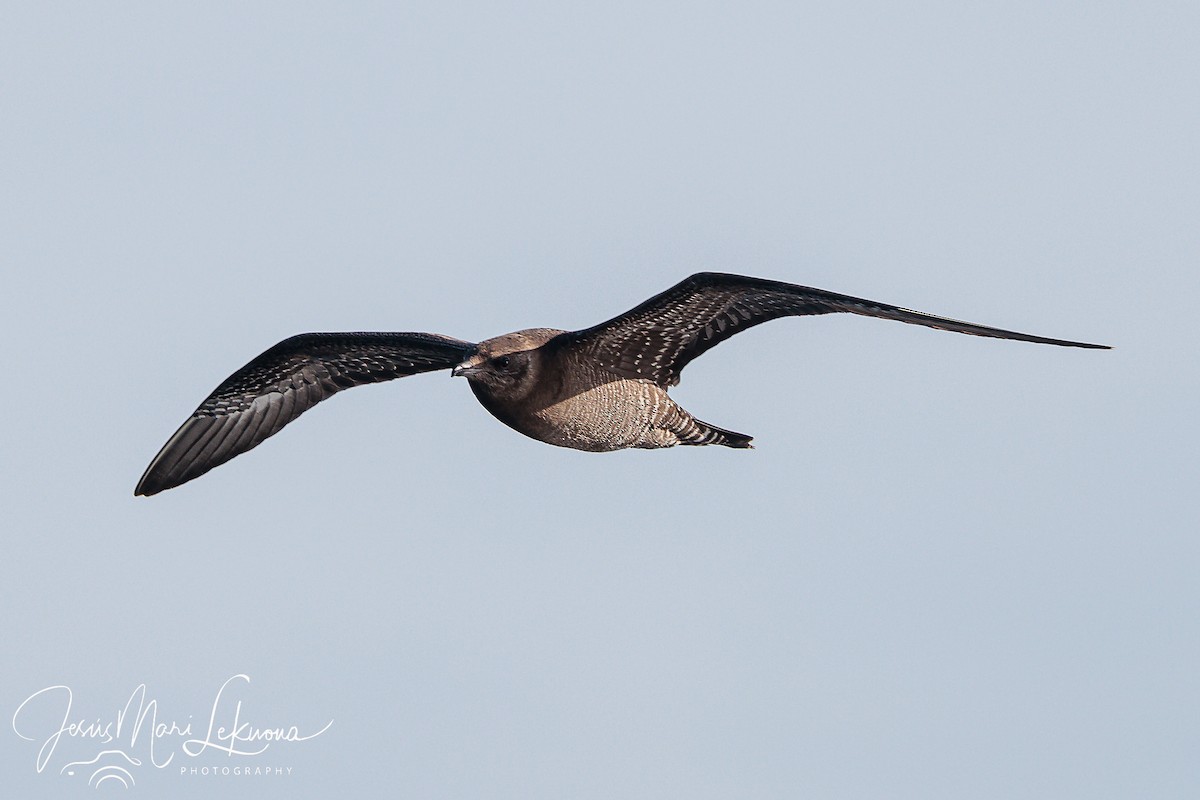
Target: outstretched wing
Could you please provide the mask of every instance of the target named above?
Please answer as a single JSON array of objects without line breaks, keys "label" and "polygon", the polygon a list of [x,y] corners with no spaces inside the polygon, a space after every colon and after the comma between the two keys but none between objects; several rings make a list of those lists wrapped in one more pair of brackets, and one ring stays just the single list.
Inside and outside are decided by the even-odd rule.
[{"label": "outstretched wing", "polygon": [[965,334],[1081,348],[1110,349],[1106,346],[1055,339],[1015,332],[944,318],[891,305],[787,283],[720,273],[698,273],[625,313],[591,328],[562,335],[559,346],[574,349],[624,377],[648,379],[664,387],[677,385],[682,369],[693,359],[742,330],[781,317],[846,312],[900,321]]},{"label": "outstretched wing", "polygon": [[423,333],[308,333],[290,337],[264,352],[222,382],[167,442],[148,467],[135,489],[135,495],[150,495],[183,484],[261,443],[314,405],[346,388],[452,367],[474,351],[476,345],[448,337]]}]

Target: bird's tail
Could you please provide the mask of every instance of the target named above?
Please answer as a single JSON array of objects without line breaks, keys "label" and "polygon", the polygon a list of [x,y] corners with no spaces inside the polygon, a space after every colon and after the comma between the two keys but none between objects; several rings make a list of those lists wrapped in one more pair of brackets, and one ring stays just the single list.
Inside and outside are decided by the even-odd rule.
[{"label": "bird's tail", "polygon": [[693,418],[687,430],[677,433],[683,445],[720,445],[733,448],[746,449],[753,449],[751,442],[753,437],[748,435],[720,428],[697,419]]}]

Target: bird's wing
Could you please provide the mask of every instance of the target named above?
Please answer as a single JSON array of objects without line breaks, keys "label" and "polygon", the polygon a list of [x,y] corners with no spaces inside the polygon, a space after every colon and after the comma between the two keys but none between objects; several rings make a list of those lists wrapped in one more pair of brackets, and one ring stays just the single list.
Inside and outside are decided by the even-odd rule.
[{"label": "bird's wing", "polygon": [[693,359],[742,330],[781,317],[847,312],[916,324],[959,333],[1073,347],[1104,349],[1108,346],[1052,339],[944,318],[891,305],[787,283],[720,273],[698,273],[625,313],[591,328],[562,335],[558,345],[583,354],[623,377],[648,379],[664,387],[678,384],[681,370]]},{"label": "bird's wing", "polygon": [[261,443],[314,405],[347,388],[452,367],[476,349],[474,344],[434,334],[418,333],[307,333],[288,338],[259,355],[220,384],[166,443],[148,467],[135,489],[135,495],[152,495],[191,480]]}]

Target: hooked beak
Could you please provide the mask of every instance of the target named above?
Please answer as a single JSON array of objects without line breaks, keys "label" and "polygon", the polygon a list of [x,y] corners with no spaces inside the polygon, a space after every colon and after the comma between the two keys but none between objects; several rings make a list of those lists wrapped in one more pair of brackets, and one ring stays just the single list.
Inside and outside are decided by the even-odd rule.
[{"label": "hooked beak", "polygon": [[468,362],[462,362],[454,367],[451,372],[452,377],[465,377],[469,378],[480,372],[482,368],[473,365]]}]

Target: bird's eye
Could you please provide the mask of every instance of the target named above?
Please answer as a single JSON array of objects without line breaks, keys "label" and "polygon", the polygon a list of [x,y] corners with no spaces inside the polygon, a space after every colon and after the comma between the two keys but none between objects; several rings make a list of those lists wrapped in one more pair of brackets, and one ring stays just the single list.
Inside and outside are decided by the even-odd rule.
[{"label": "bird's eye", "polygon": [[506,369],[511,365],[511,360],[509,356],[501,356],[493,359],[493,364],[500,369]]}]

